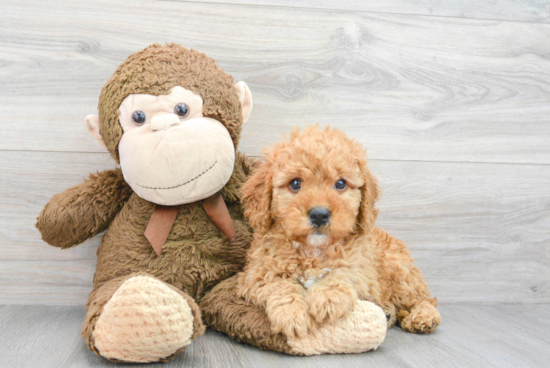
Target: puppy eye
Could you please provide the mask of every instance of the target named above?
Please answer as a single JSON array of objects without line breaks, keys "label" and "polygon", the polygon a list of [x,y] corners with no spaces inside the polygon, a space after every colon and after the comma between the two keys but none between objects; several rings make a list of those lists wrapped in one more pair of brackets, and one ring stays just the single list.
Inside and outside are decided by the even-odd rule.
[{"label": "puppy eye", "polygon": [[338,190],[343,190],[347,187],[347,183],[342,178],[335,183],[334,188]]},{"label": "puppy eye", "polygon": [[294,192],[296,192],[300,190],[301,188],[301,180],[299,179],[294,179],[290,182],[289,186],[290,190]]},{"label": "puppy eye", "polygon": [[146,120],[146,116],[144,112],[140,110],[137,110],[133,112],[132,117],[134,123],[139,126],[144,124],[144,123]]},{"label": "puppy eye", "polygon": [[189,114],[189,110],[188,106],[184,103],[178,103],[175,107],[174,111],[178,116],[182,117],[182,118],[187,116]]}]

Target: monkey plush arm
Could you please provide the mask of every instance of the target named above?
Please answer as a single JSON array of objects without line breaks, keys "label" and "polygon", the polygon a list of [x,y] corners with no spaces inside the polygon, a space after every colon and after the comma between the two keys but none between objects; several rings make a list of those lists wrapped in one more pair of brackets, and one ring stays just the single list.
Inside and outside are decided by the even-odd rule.
[{"label": "monkey plush arm", "polygon": [[68,248],[81,243],[106,229],[132,193],[131,189],[124,180],[121,169],[114,169],[92,174],[82,183],[53,196],[38,217],[36,226],[42,235],[42,239],[51,245],[62,248]]}]

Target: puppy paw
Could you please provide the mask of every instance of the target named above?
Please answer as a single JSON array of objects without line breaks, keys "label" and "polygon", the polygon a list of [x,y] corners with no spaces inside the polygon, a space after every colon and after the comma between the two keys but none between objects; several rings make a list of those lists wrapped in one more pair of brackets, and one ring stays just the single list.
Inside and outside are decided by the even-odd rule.
[{"label": "puppy paw", "polygon": [[319,287],[317,288],[313,288],[307,293],[305,298],[309,308],[309,313],[318,323],[331,323],[345,316],[352,311],[357,300],[357,295],[356,291],[350,288],[325,288]]},{"label": "puppy paw", "polygon": [[433,305],[428,302],[422,302],[409,312],[405,310],[399,311],[397,316],[400,326],[404,331],[414,333],[423,333],[425,334],[433,332],[441,323],[441,317],[439,312]]},{"label": "puppy paw", "polygon": [[269,320],[271,324],[271,328],[274,333],[282,333],[291,338],[302,338],[306,336],[311,325],[311,320],[307,308],[307,304],[303,301],[300,302],[297,301],[279,306],[267,307],[266,310]]}]

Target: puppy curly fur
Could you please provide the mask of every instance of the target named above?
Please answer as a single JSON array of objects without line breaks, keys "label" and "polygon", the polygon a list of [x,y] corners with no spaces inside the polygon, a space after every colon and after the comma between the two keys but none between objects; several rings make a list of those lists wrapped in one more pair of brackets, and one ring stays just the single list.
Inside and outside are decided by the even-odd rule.
[{"label": "puppy curly fur", "polygon": [[[293,337],[303,337],[313,328],[325,323],[331,323],[350,312],[358,299],[375,302],[385,310],[389,328],[397,321],[405,331],[416,333],[431,333],[440,323],[441,318],[437,308],[437,298],[432,298],[420,272],[403,242],[392,237],[380,228],[373,228],[379,211],[374,207],[379,194],[377,181],[367,168],[366,153],[362,146],[337,129],[326,128],[322,130],[316,126],[306,128],[301,132],[295,129],[289,137],[265,152],[266,158],[243,187],[245,214],[255,232],[254,240],[248,254],[248,264],[238,278],[237,294],[258,306],[265,308],[273,332],[280,332]],[[330,210],[329,223],[320,227],[313,226],[308,213],[314,206]],[[295,179],[301,179],[301,188],[297,191],[290,188],[289,183]],[[335,184],[339,179],[346,182],[345,189],[336,189]]]}]

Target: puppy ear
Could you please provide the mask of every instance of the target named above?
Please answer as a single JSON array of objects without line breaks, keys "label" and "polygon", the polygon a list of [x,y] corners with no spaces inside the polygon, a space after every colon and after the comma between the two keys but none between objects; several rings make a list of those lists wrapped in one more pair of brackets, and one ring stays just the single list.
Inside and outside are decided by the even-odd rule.
[{"label": "puppy ear", "polygon": [[364,184],[361,188],[361,202],[358,217],[358,233],[362,235],[368,234],[373,228],[377,218],[379,210],[375,208],[375,204],[378,198],[380,193],[377,179],[373,176],[368,168],[365,160],[362,160],[358,163],[360,168],[364,182]]},{"label": "puppy ear", "polygon": [[264,160],[257,168],[252,175],[242,187],[243,196],[242,198],[245,210],[244,215],[248,218],[249,222],[256,233],[266,233],[271,226],[272,222],[271,210],[272,192],[272,164]]}]

